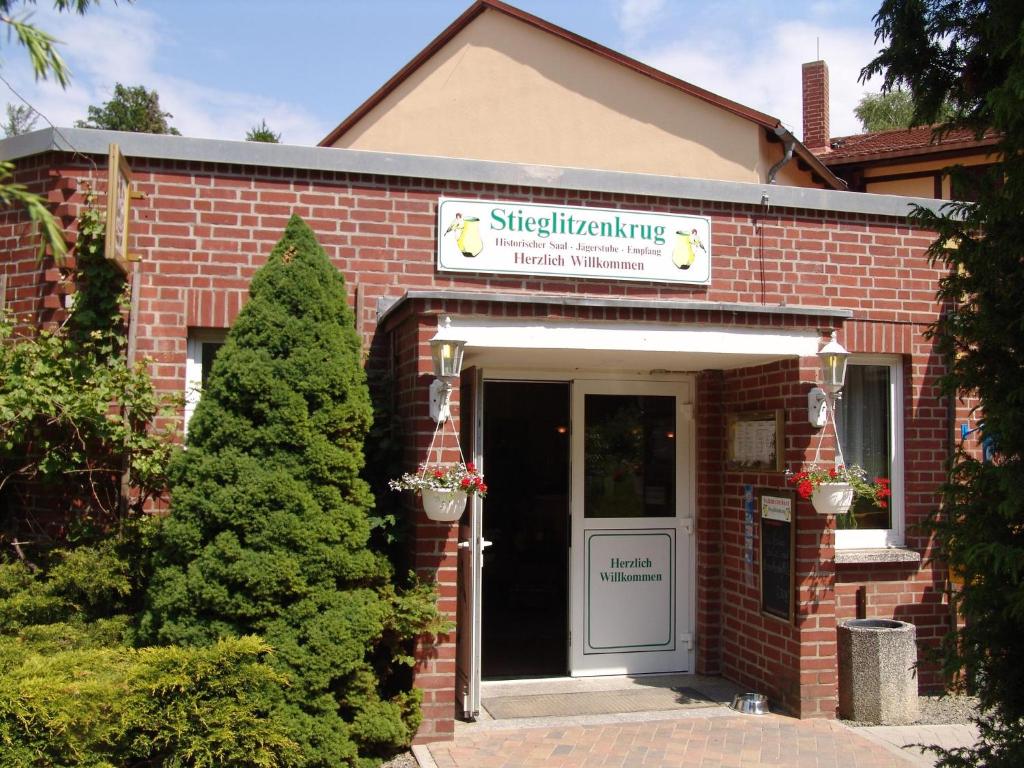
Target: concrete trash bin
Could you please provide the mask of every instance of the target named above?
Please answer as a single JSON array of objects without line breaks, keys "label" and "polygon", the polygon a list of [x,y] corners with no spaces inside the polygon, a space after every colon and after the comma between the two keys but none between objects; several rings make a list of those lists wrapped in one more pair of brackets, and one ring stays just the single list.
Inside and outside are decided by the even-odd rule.
[{"label": "concrete trash bin", "polygon": [[881,619],[856,619],[840,623],[838,630],[839,691],[839,713],[842,718],[882,725],[896,725],[913,723],[918,717],[918,707],[916,629],[912,623]]}]

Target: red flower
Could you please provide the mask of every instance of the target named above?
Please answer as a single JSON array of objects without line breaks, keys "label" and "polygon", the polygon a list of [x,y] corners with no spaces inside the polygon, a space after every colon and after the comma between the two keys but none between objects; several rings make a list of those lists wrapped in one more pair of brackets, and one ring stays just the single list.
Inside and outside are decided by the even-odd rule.
[{"label": "red flower", "polygon": [[475,474],[477,470],[476,469],[475,465],[472,463],[468,463],[465,465],[466,469],[469,474]]},{"label": "red flower", "polygon": [[481,484],[478,484],[477,488],[480,493],[486,493],[487,491],[487,485],[483,483],[479,483]]},{"label": "red flower", "polygon": [[805,499],[809,499],[813,493],[814,487],[809,481],[805,480],[798,484],[797,490],[800,496]]},{"label": "red flower", "polygon": [[445,471],[440,469],[435,469],[433,474],[435,478],[439,479],[444,477],[445,475]]},{"label": "red flower", "polygon": [[834,468],[830,468],[832,469],[829,469],[829,477],[833,479],[837,477],[837,473],[838,474]]},{"label": "red flower", "polygon": [[471,483],[471,479],[468,477],[464,477],[460,482],[460,486],[463,488],[467,488],[469,487]]}]

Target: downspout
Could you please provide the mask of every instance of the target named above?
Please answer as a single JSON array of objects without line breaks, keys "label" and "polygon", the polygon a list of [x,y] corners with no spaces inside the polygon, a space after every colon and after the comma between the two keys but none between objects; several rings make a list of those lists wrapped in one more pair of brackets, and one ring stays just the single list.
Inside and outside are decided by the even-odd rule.
[{"label": "downspout", "polygon": [[789,162],[793,155],[796,143],[796,139],[791,132],[781,125],[775,128],[775,135],[784,142],[785,150],[782,159],[769,170],[767,177],[767,182],[770,186],[775,183],[775,179],[781,168]]}]

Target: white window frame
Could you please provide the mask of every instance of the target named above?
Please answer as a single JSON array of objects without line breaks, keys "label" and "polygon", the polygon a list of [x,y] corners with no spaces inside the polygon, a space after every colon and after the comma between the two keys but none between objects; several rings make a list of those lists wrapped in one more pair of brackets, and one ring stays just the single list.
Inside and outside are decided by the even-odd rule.
[{"label": "white window frame", "polygon": [[891,464],[890,484],[892,495],[889,501],[891,529],[854,530],[836,529],[835,549],[903,547],[905,539],[904,464],[903,362],[900,357],[888,355],[869,355],[855,354],[850,357],[848,365],[888,366],[890,379],[889,406],[891,415],[889,445]]},{"label": "white window frame", "polygon": [[202,365],[202,344],[207,343],[222,343],[226,340],[228,329],[212,329],[190,328],[188,332],[185,377],[185,397],[183,434],[187,435],[189,423],[201,396],[203,374]]}]

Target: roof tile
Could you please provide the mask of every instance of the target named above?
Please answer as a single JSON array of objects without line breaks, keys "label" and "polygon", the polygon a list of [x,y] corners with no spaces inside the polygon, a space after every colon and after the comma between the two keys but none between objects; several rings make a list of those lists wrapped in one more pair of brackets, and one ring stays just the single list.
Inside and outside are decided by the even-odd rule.
[{"label": "roof tile", "polygon": [[866,159],[883,154],[900,153],[932,147],[947,149],[954,149],[959,145],[994,144],[998,139],[998,132],[988,130],[979,140],[972,129],[955,129],[936,141],[934,134],[935,126],[918,126],[914,128],[872,132],[842,137],[835,137],[830,140],[830,149],[815,151],[824,164],[831,165],[856,159]]}]

